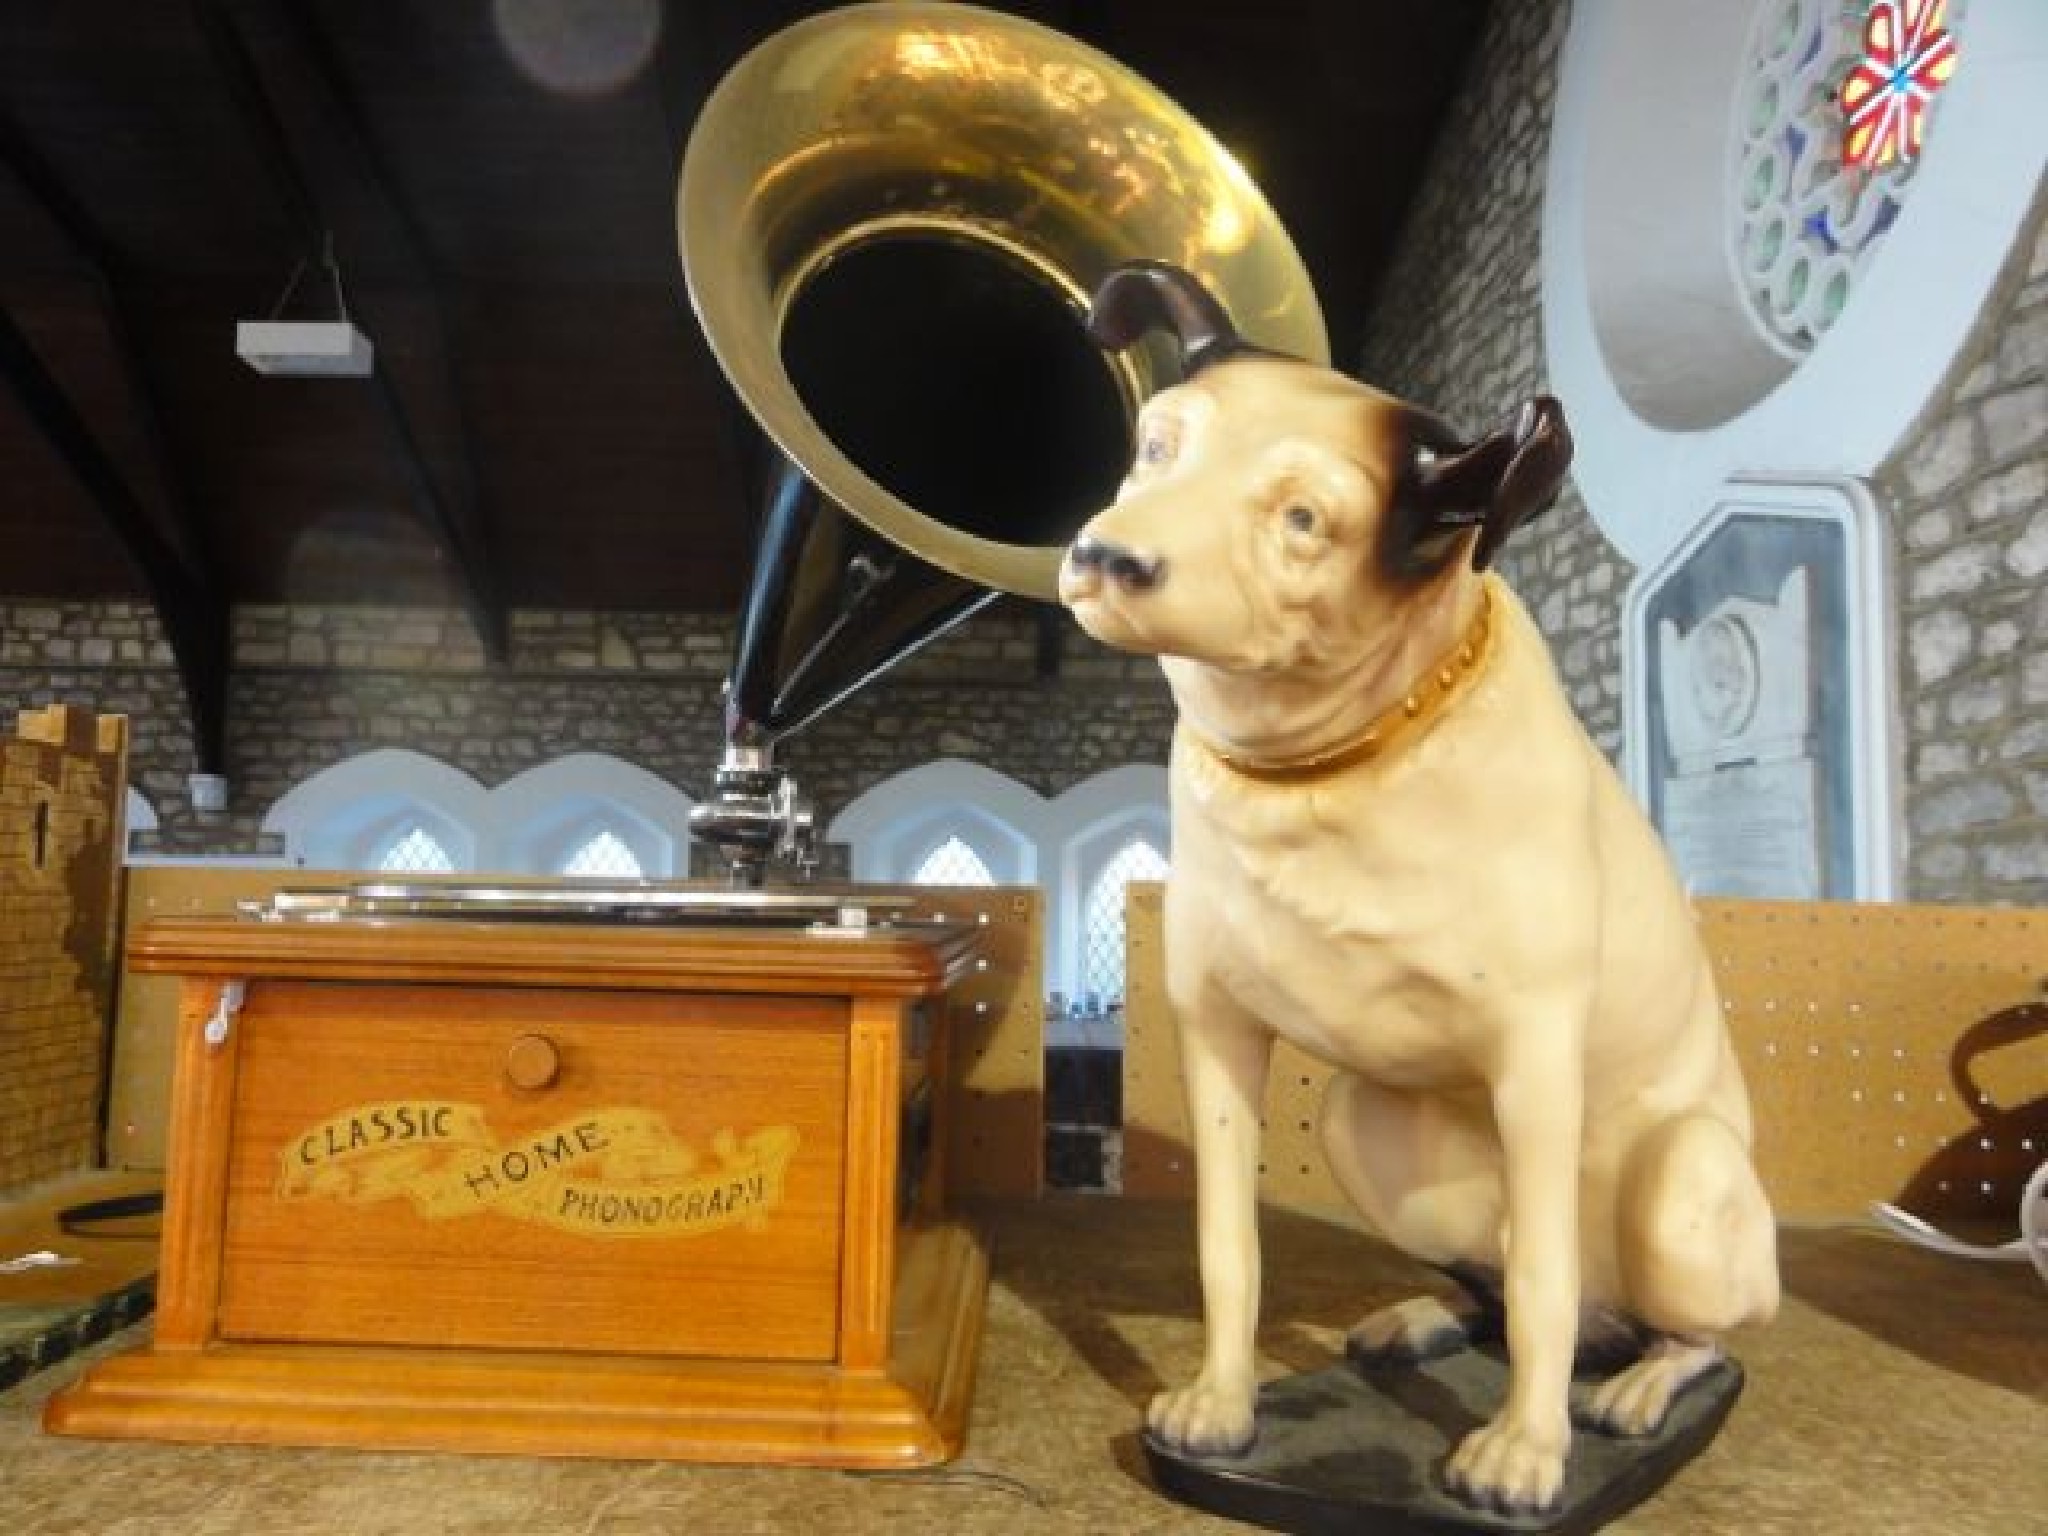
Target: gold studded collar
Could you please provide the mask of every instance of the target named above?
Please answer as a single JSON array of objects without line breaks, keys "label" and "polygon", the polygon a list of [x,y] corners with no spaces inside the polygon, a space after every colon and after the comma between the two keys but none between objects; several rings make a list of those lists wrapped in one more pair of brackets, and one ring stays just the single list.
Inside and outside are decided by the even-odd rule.
[{"label": "gold studded collar", "polygon": [[1454,703],[1483,672],[1493,653],[1496,631],[1491,583],[1482,586],[1480,607],[1459,641],[1403,697],[1346,740],[1297,757],[1264,759],[1230,750],[1205,737],[1183,719],[1178,727],[1190,743],[1238,775],[1263,782],[1300,783],[1327,777],[1385,754],[1395,745],[1421,733]]}]

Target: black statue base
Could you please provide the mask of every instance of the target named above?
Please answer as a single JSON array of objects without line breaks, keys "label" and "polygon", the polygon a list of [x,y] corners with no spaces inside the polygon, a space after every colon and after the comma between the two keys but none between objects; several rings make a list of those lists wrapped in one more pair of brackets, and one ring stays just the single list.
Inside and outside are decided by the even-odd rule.
[{"label": "black statue base", "polygon": [[[1268,1383],[1260,1392],[1257,1443],[1242,1456],[1190,1456],[1167,1449],[1147,1433],[1141,1440],[1154,1480],[1168,1496],[1198,1509],[1300,1536],[1487,1536],[1503,1532],[1577,1536],[1598,1530],[1654,1493],[1712,1440],[1742,1390],[1743,1372],[1731,1361],[1721,1361],[1680,1395],[1658,1435],[1626,1440],[1583,1428],[1576,1430],[1560,1508],[1540,1515],[1506,1516],[1469,1508],[1442,1489],[1442,1467],[1465,1434],[1489,1418],[1506,1394],[1506,1367],[1498,1352],[1468,1349],[1430,1362],[1365,1368],[1345,1364]],[[1575,1399],[1590,1385],[1574,1384]]]}]

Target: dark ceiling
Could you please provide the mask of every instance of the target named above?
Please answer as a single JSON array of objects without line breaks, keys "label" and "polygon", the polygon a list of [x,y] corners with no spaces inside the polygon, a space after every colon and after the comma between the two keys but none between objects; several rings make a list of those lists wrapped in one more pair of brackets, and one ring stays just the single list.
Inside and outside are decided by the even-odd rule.
[{"label": "dark ceiling", "polygon": [[[463,603],[489,627],[510,607],[726,610],[737,600],[748,559],[752,450],[687,307],[675,247],[672,200],[681,150],[704,93],[757,38],[824,5],[726,0],[0,0],[0,440],[0,598],[150,600],[197,635],[233,602]],[[1007,6],[1112,53],[1166,89],[1250,165],[1307,260],[1340,358],[1355,356],[1375,284],[1486,0],[1048,0]],[[326,303],[317,260],[329,231],[353,312],[379,349],[374,381],[266,380],[235,358],[233,323],[267,314],[308,252],[316,258],[294,302]],[[523,54],[570,73],[618,56],[645,58],[621,81],[548,85]]]}]

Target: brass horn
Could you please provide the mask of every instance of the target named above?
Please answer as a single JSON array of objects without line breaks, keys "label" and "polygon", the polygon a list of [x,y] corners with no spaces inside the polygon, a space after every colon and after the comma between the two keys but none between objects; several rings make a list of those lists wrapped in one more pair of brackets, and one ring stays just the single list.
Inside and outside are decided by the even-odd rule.
[{"label": "brass horn", "polygon": [[762,520],[754,571],[742,605],[726,704],[727,754],[697,829],[724,849],[736,881],[758,883],[766,851],[791,851],[792,795],[771,764],[772,746],[911,650],[1003,592],[1050,601],[1061,553],[1073,532],[1114,490],[1127,464],[1130,420],[1142,399],[1180,377],[1172,344],[1158,337],[1111,356],[1088,343],[1084,322],[1093,287],[1122,261],[1155,257],[1188,269],[1224,304],[1249,342],[1320,362],[1329,355],[1315,292],[1285,231],[1241,167],[1198,123],[1132,70],[1066,36],[1017,17],[956,3],[868,3],[824,13],[776,33],[740,61],[713,90],[692,131],[678,184],[679,243],[692,306],[730,384],[784,459]]}]

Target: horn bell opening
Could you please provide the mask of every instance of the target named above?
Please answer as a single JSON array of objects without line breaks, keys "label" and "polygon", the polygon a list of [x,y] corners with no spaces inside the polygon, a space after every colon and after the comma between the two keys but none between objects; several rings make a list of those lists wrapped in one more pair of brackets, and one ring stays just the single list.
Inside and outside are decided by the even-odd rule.
[{"label": "horn bell opening", "polygon": [[692,304],[722,370],[757,421],[823,496],[891,545],[977,586],[1052,601],[1062,546],[1122,477],[1136,404],[1179,377],[1173,350],[1159,338],[1111,358],[1096,353],[1084,336],[1088,294],[1115,265],[1140,256],[1166,259],[1193,272],[1230,312],[1248,341],[1321,362],[1329,352],[1313,289],[1285,230],[1235,160],[1169,98],[1114,60],[1043,26],[964,4],[873,3],[821,14],[772,36],[726,74],[702,110],[686,151],[678,192],[679,241]]}]

